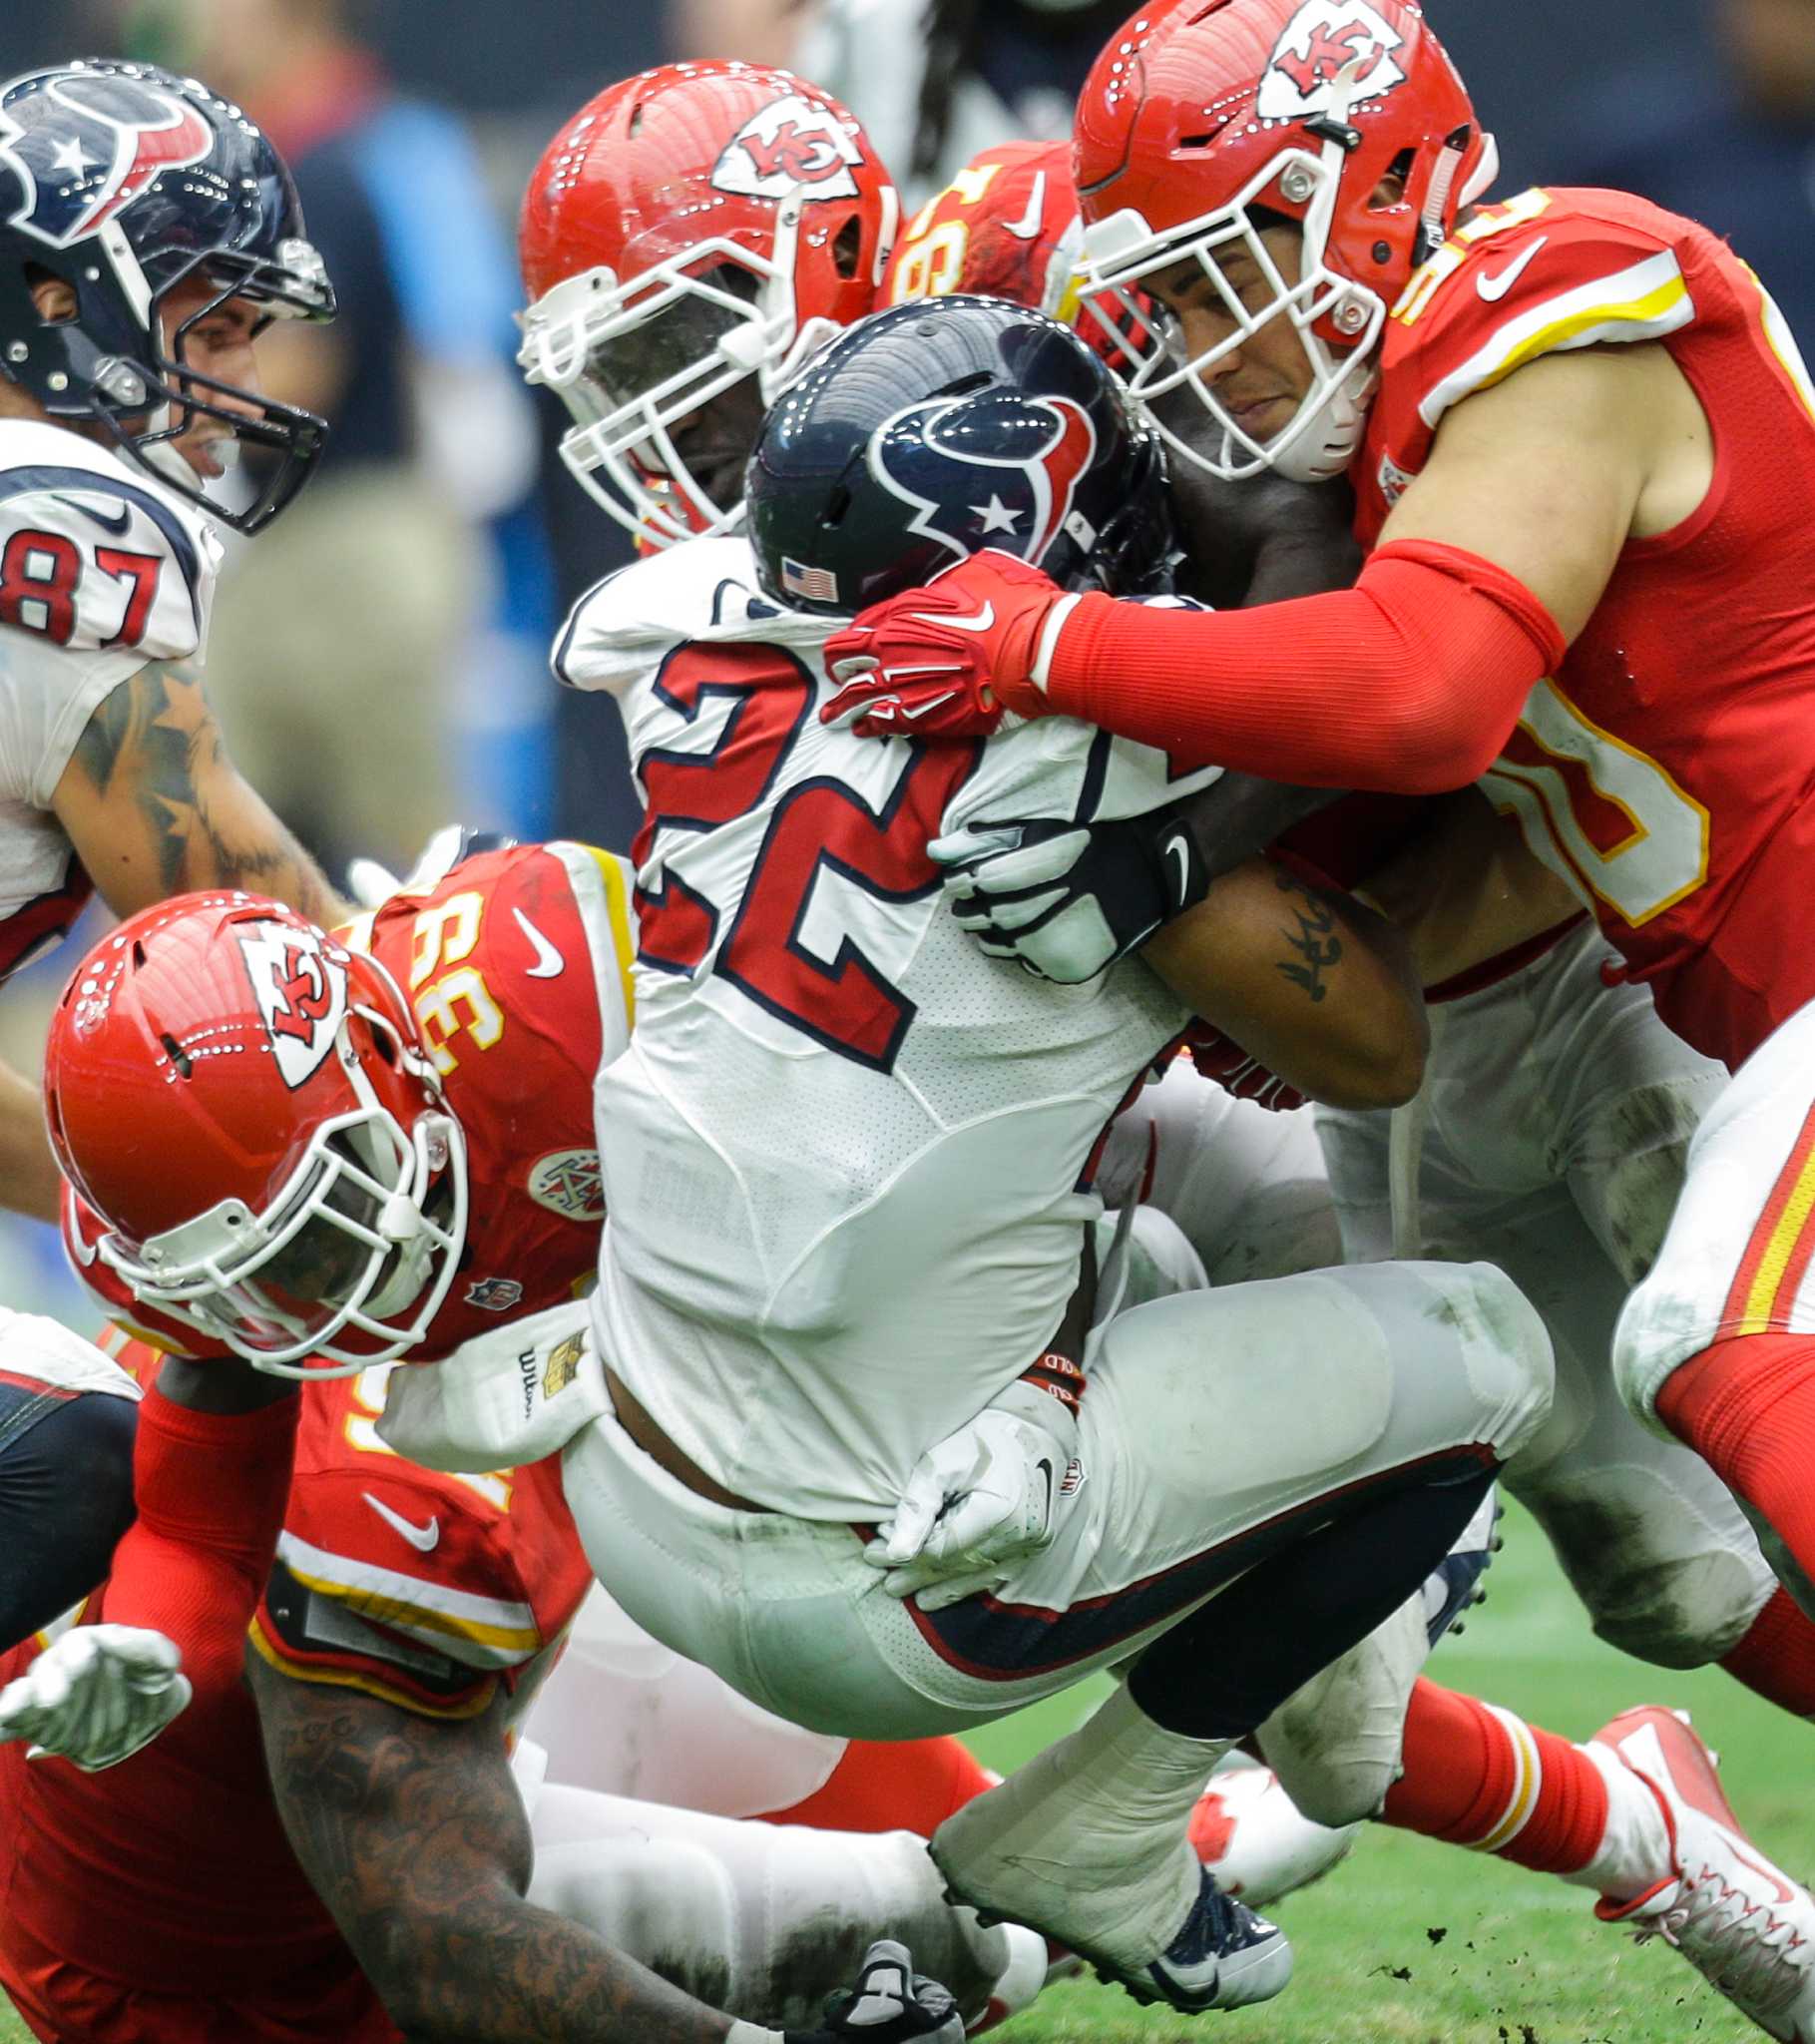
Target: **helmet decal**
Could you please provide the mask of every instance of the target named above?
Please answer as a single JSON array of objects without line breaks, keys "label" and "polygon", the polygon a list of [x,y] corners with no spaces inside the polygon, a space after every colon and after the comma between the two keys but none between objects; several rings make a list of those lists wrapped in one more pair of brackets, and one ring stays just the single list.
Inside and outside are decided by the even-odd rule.
[{"label": "helmet decal", "polygon": [[1298,120],[1329,111],[1334,82],[1346,73],[1344,97],[1348,103],[1379,99],[1407,80],[1392,54],[1402,46],[1404,39],[1367,0],[1308,0],[1290,19],[1272,50],[1257,96],[1256,111],[1262,120]]},{"label": "helmet decal", "polygon": [[[1070,518],[1078,483],[1089,469],[1097,451],[1096,426],[1082,406],[1070,398],[1006,392],[926,400],[895,415],[871,436],[867,458],[873,475],[894,495],[918,508],[908,530],[940,540],[957,559],[967,558],[979,545],[997,545],[1037,565]],[[999,448],[1025,438],[1027,425],[1045,419],[1051,428],[1033,450],[991,454],[964,442],[992,437]],[[961,412],[965,436],[956,442],[944,429],[953,412]],[[993,437],[982,433],[984,415],[999,411],[1003,431]],[[1095,531],[1076,535],[1087,550],[1095,541]]]},{"label": "helmet decal", "polygon": [[150,82],[126,76],[71,72],[0,107],[0,153],[18,173],[25,198],[7,222],[54,248],[67,248],[91,234],[135,200],[160,171],[198,163],[209,155],[214,137],[208,123],[193,105]]},{"label": "helmet decal", "polygon": [[249,981],[282,1080],[292,1091],[304,1083],[328,1057],[347,1008],[347,976],[344,961],[314,933],[274,923],[252,923],[235,932]]},{"label": "helmet decal", "polygon": [[856,142],[831,110],[796,93],[770,102],[745,121],[717,159],[709,181],[715,189],[729,194],[780,200],[798,188],[803,199],[817,201],[858,197],[859,188],[850,170],[866,161]]}]

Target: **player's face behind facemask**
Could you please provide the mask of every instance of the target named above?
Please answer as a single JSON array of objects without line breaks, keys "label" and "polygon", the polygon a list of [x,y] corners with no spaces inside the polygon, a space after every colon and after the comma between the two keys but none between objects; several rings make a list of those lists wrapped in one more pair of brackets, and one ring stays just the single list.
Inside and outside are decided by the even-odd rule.
[{"label": "player's face behind facemask", "polygon": [[[148,67],[100,59],[53,67],[0,84],[0,375],[18,392],[10,410],[47,418],[112,446],[241,533],[255,533],[284,507],[311,472],[326,437],[321,419],[261,394],[249,346],[261,324],[272,317],[330,318],[335,301],[319,256],[307,240],[289,173],[258,129],[204,85]],[[238,444],[262,456],[250,489],[215,489]]]},{"label": "player's face behind facemask", "polygon": [[1163,462],[1154,435],[1136,422],[1105,364],[1069,326],[1004,300],[958,295],[896,306],[858,323],[821,352],[769,410],[745,477],[748,528],[762,585],[775,600],[795,609],[839,618],[932,577],[987,546],[1015,554],[1067,586],[1138,595],[1166,588],[1174,553]]}]

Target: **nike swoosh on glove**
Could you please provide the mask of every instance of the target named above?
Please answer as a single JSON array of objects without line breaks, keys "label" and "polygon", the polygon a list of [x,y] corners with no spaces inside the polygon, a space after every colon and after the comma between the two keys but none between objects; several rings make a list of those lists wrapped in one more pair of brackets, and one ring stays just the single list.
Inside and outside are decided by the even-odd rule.
[{"label": "nike swoosh on glove", "polygon": [[1065,985],[1092,979],[1144,942],[1162,924],[1202,899],[1210,881],[1183,803],[1135,817],[1086,825],[1048,819],[994,823],[982,820],[930,841],[929,856],[947,868],[943,889],[953,916],[990,956],[1017,958],[1029,972]]},{"label": "nike swoosh on glove", "polygon": [[828,673],[840,689],[820,711],[820,722],[871,738],[965,739],[994,733],[1007,710],[1029,718],[1045,714],[1045,701],[1034,675],[1043,653],[1050,653],[1048,623],[1059,624],[1077,601],[1036,568],[998,549],[986,549],[942,572],[923,587],[888,598],[827,639],[824,652]]},{"label": "nike swoosh on glove", "polygon": [[1016,1379],[973,1419],[928,1449],[911,1471],[893,1516],[863,1552],[868,1564],[887,1571],[882,1588],[897,1600],[918,1595],[921,1611],[933,1612],[1000,1583],[1023,1561],[1051,1545],[1085,1478],[1078,1452],[1078,1412],[1086,1380],[1071,1359],[1050,1352]]},{"label": "nike swoosh on glove", "polygon": [[85,1772],[99,1772],[127,1760],[148,1744],[191,1702],[192,1685],[180,1672],[181,1656],[176,1644],[156,1631],[112,1624],[76,1627],[61,1637],[0,1693],[0,1740],[32,1740],[28,1759],[54,1756],[66,1759]]}]

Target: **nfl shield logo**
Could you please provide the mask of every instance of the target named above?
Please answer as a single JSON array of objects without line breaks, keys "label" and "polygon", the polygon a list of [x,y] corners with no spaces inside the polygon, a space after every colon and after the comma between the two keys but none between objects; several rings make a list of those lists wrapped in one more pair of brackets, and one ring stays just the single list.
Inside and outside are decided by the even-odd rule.
[{"label": "nfl shield logo", "polygon": [[469,1287],[465,1295],[465,1302],[485,1310],[500,1312],[508,1310],[520,1302],[523,1295],[523,1286],[518,1280],[493,1277],[477,1280]]}]

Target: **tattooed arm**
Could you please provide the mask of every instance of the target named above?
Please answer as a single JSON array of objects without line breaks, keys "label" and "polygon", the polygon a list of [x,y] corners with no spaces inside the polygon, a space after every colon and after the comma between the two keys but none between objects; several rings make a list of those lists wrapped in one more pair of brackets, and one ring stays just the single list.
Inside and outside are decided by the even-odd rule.
[{"label": "tattooed arm", "polygon": [[262,1724],[268,1772],[281,1816],[296,1856],[397,2025],[417,2044],[708,2044],[728,2034],[731,2019],[695,2002],[573,1921],[525,1900],[533,1861],[530,1829],[505,1753],[502,1692],[484,1713],[466,1721],[422,1717],[363,1693],[297,1682],[248,1651],[246,1666]]},{"label": "tattooed arm", "polygon": [[199,678],[179,666],[152,664],[108,694],[89,720],[52,796],[52,806],[105,901],[121,916],[171,895],[198,888],[235,886],[278,898],[325,926],[349,913],[312,860],[230,763]]},{"label": "tattooed arm", "polygon": [[1405,941],[1389,923],[1348,896],[1309,888],[1283,867],[1255,858],[1213,882],[1203,900],[1155,933],[1139,953],[1195,1011],[1294,1088],[1331,1106],[1361,1108],[1399,1105],[1412,1096],[1421,1080],[1428,1031],[1425,1007]]}]

